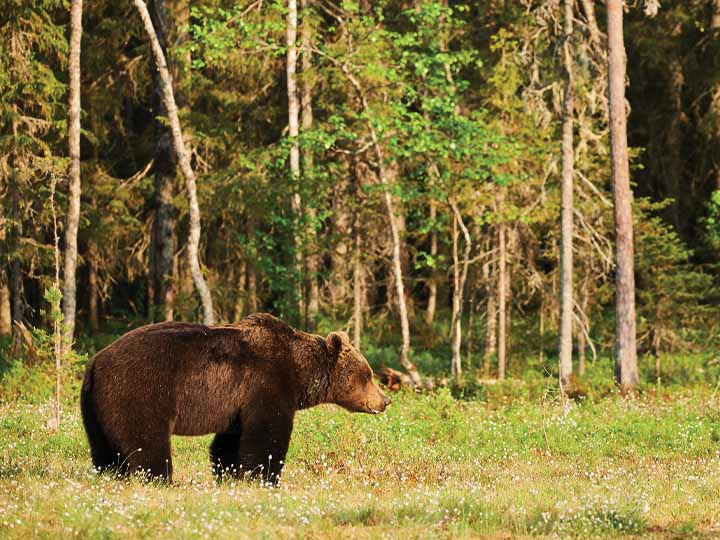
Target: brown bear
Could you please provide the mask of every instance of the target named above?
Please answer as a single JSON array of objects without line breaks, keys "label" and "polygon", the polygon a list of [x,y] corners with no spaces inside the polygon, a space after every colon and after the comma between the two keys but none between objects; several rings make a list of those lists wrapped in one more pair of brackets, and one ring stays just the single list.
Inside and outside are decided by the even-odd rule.
[{"label": "brown bear", "polygon": [[279,480],[290,439],[295,411],[324,403],[334,403],[352,412],[381,413],[390,402],[375,382],[368,362],[343,332],[332,332],[325,338],[295,330],[271,314],[253,314],[234,325],[208,327],[200,324],[172,322],[147,325],[129,332],[94,356],[87,368],[81,391],[81,408],[94,466],[100,470],[113,469],[121,473],[140,470],[151,476],[168,480],[172,479],[171,435],[199,435],[217,433],[210,447],[210,456],[215,474],[257,478],[276,484]]}]

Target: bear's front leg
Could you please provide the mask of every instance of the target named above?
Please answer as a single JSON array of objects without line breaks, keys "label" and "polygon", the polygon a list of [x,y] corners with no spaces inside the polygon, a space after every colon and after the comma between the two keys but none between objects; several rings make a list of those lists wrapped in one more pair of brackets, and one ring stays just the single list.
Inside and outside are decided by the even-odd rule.
[{"label": "bear's front leg", "polygon": [[259,414],[243,414],[241,435],[238,456],[238,463],[241,472],[250,478],[261,478],[265,481],[274,485],[278,484],[289,444],[293,425],[293,411],[284,411],[276,409],[263,411]]},{"label": "bear's front leg", "polygon": [[241,434],[238,430],[237,432],[226,432],[216,434],[210,447],[210,457],[214,473],[218,479],[222,479],[226,475],[233,477],[241,476],[242,470],[240,469],[239,456]]}]

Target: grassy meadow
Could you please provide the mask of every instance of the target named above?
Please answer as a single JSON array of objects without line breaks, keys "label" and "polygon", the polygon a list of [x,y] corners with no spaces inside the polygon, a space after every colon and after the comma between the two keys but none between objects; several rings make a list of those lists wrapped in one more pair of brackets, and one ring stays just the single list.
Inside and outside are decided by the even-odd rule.
[{"label": "grassy meadow", "polygon": [[455,397],[446,388],[425,396],[399,392],[384,416],[351,415],[334,406],[323,406],[298,414],[281,487],[275,489],[239,482],[216,483],[211,475],[207,453],[210,437],[174,438],[175,483],[167,486],[130,479],[121,481],[93,473],[76,402],[68,398],[61,432],[54,433],[45,428],[53,406],[46,400],[6,400],[0,407],[0,538],[194,539],[199,538],[247,539],[424,538],[720,538],[720,398],[712,385],[694,385],[691,389],[648,387],[636,398],[626,399],[614,394],[562,404],[551,391],[517,392],[528,384],[518,381],[492,386],[492,394],[466,399]]}]

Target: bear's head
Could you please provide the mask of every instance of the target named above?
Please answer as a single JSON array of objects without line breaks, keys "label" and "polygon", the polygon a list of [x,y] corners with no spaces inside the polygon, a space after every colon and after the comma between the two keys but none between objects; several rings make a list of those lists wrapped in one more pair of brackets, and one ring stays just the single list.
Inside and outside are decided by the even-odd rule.
[{"label": "bear's head", "polygon": [[351,412],[361,412],[375,414],[382,413],[391,401],[382,391],[373,379],[373,372],[365,357],[354,347],[346,333],[342,332],[331,332],[326,339],[327,345],[331,358],[331,366],[330,381],[327,401],[341,406]]}]

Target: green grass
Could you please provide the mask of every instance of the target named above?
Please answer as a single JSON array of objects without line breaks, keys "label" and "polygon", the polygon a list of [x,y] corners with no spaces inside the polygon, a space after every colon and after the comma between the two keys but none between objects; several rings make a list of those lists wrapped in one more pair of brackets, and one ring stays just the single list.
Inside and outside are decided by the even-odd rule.
[{"label": "green grass", "polygon": [[277,490],[235,481],[216,485],[210,473],[207,452],[210,437],[174,438],[175,483],[168,487],[134,479],[121,481],[93,474],[76,404],[67,403],[61,434],[52,434],[44,427],[52,412],[51,405],[17,401],[0,405],[0,539],[49,538],[169,538],[361,538],[720,538],[720,401],[709,386],[668,393],[648,392],[634,400],[611,397],[572,405],[566,410],[557,402],[528,399],[457,400],[444,390],[432,395],[399,394],[384,416],[352,415],[330,405],[299,413],[281,487]]}]

